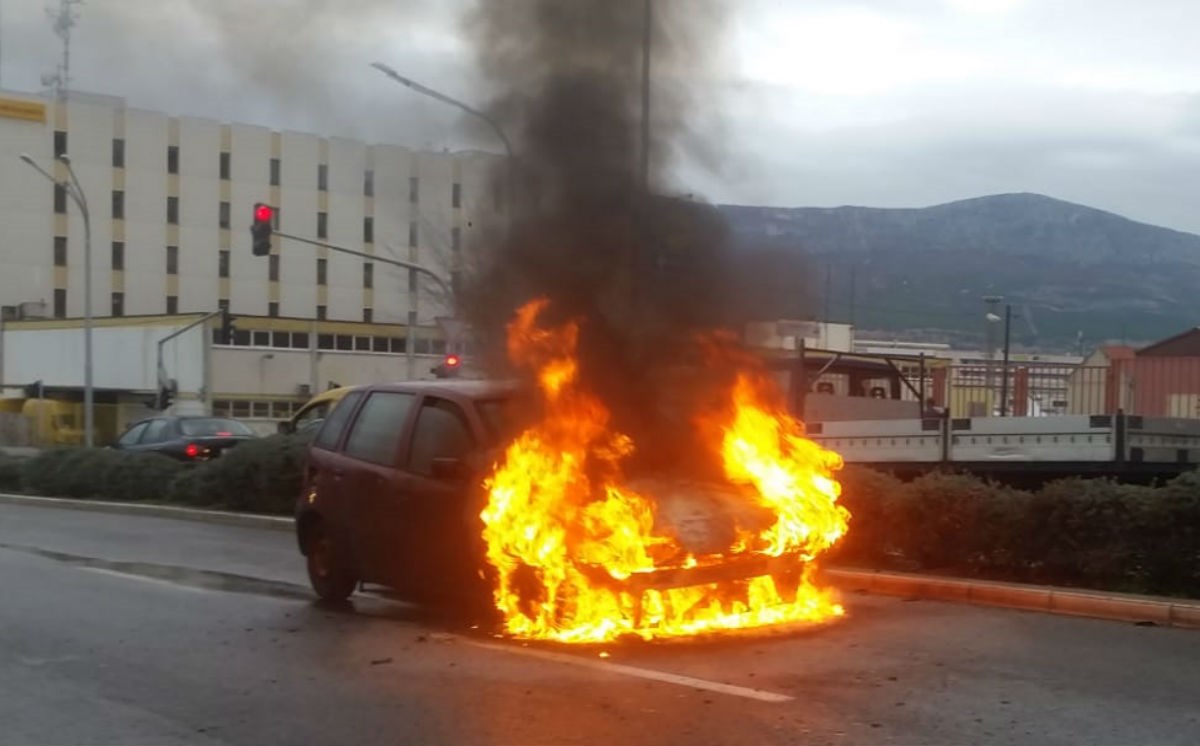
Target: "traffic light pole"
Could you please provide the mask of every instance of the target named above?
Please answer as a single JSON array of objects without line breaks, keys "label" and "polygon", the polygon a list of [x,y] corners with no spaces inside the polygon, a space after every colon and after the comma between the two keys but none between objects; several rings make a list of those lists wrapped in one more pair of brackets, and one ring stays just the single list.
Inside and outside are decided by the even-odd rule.
[{"label": "traffic light pole", "polygon": [[453,299],[453,294],[449,284],[433,271],[427,268],[417,264],[350,249],[273,230],[273,235],[283,238],[370,260],[376,262],[397,266],[415,271],[432,279],[449,298]]},{"label": "traffic light pole", "polygon": [[[158,386],[160,392],[168,387],[169,380],[166,374],[164,358],[164,347],[167,342],[225,313],[224,308],[210,313],[172,333],[157,341],[157,363],[156,374]],[[206,395],[211,383],[205,380]]]}]

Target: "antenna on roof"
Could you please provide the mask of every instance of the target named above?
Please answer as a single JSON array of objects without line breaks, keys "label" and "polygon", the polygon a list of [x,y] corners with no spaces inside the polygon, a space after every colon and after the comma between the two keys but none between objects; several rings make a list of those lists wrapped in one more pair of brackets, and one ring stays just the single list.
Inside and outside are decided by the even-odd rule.
[{"label": "antenna on roof", "polygon": [[62,43],[62,55],[61,60],[54,73],[43,74],[42,79],[43,85],[52,86],[57,100],[62,101],[66,99],[70,81],[70,48],[71,30],[75,25],[78,18],[77,6],[82,4],[83,0],[58,0],[57,8],[52,6],[47,8],[46,12],[51,21],[52,30]]}]

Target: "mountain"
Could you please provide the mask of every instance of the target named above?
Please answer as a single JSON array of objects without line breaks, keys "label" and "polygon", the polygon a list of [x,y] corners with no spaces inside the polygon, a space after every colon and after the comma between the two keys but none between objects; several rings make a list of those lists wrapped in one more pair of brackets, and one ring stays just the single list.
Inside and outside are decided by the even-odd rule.
[{"label": "mountain", "polygon": [[808,292],[818,295],[822,315],[827,305],[832,320],[853,320],[859,328],[907,332],[914,338],[943,336],[958,342],[979,344],[984,332],[984,296],[999,295],[1014,306],[1013,343],[1044,348],[1074,348],[1081,337],[1086,347],[1105,340],[1151,341],[1200,323],[1200,236],[1136,222],[1108,212],[1039,195],[1023,193],[988,196],[917,209],[887,209],[860,207],[816,208],[721,207],[736,245],[745,250],[785,250],[805,255],[811,280]]}]

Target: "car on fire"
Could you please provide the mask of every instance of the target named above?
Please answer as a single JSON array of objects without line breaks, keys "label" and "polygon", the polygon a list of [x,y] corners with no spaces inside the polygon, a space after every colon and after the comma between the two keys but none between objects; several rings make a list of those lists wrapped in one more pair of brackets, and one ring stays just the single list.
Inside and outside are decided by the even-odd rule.
[{"label": "car on fire", "polygon": [[[487,566],[480,514],[487,502],[482,482],[535,407],[515,384],[483,381],[441,381],[382,384],[354,388],[343,396],[310,443],[302,490],[296,505],[296,532],[312,586],[321,600],[344,601],[362,583],[384,585],[411,599],[491,601],[496,574]],[[673,536],[684,553],[709,559],[695,563],[682,556],[664,557],[660,568],[622,580],[614,579],[600,567],[580,565],[579,570],[601,583],[616,584],[636,593],[765,576],[780,579],[794,587],[803,566],[793,556],[767,557],[750,553],[721,557],[721,551],[737,541],[737,528],[770,526],[771,515],[729,486],[651,477],[635,481],[633,486],[658,496],[656,514],[661,530]],[[536,594],[536,581],[528,577],[528,591],[531,603]]]}]

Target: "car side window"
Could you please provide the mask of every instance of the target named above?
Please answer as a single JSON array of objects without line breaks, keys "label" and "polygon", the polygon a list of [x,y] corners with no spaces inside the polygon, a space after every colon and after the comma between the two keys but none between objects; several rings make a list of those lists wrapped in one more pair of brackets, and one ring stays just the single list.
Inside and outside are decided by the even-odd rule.
[{"label": "car side window", "polygon": [[336,405],[324,421],[321,429],[314,440],[313,445],[330,451],[335,448],[350,416],[362,395],[362,392],[356,391],[348,394]]},{"label": "car side window", "polygon": [[140,441],[141,444],[149,444],[163,442],[167,439],[170,427],[170,421],[163,419],[151,420],[143,434]]},{"label": "car side window", "polygon": [[369,462],[386,466],[396,466],[399,456],[399,447],[409,411],[415,398],[413,394],[396,392],[377,392],[370,394],[359,415],[354,422],[345,446],[346,455]]},{"label": "car side window", "polygon": [[462,459],[473,450],[475,443],[466,416],[458,405],[443,399],[426,398],[421,406],[414,429],[408,462],[408,469],[417,474],[432,476],[434,460],[443,458]]},{"label": "car side window", "polygon": [[142,422],[135,425],[119,438],[118,444],[122,446],[131,446],[136,444],[144,432],[149,427],[150,422]]},{"label": "car side window", "polygon": [[295,431],[300,432],[316,426],[327,416],[330,408],[330,403],[326,402],[321,402],[302,412],[298,416],[295,421]]}]

